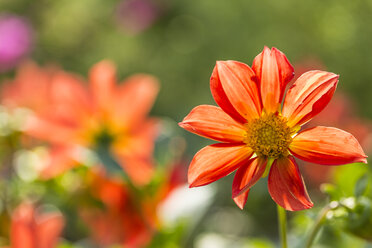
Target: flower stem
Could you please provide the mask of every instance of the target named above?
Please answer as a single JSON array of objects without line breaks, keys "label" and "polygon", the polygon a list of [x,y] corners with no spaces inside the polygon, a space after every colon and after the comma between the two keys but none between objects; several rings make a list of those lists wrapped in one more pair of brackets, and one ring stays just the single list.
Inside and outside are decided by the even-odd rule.
[{"label": "flower stem", "polygon": [[281,247],[283,248],[287,248],[286,227],[286,213],[285,209],[284,209],[278,205],[277,204],[278,222],[280,235],[281,243]]},{"label": "flower stem", "polygon": [[306,243],[306,248],[310,248],[312,245],[321,227],[324,222],[325,218],[327,214],[331,208],[328,203],[323,209],[322,209],[317,218],[310,232],[308,239]]}]

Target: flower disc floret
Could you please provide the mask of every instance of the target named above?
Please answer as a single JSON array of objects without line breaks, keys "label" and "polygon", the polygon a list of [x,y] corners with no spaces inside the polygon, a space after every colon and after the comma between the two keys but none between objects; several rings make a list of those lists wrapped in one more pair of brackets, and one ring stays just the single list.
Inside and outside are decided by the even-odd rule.
[{"label": "flower disc floret", "polygon": [[291,128],[287,126],[287,122],[285,118],[275,114],[265,114],[257,119],[255,119],[250,122],[246,124],[247,130],[246,135],[244,141],[257,155],[259,157],[279,158],[288,155],[288,148],[292,140],[291,133]]}]

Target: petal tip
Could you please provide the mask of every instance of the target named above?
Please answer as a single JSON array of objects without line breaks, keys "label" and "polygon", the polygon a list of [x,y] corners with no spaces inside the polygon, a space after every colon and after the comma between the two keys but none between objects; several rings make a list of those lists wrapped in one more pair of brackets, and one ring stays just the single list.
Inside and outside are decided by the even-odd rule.
[{"label": "petal tip", "polygon": [[189,184],[189,188],[193,188],[197,186],[192,185],[194,184]]},{"label": "petal tip", "polygon": [[221,65],[225,63],[225,61],[221,60],[217,60],[216,62],[216,66],[217,66]]},{"label": "petal tip", "polygon": [[360,162],[366,164],[368,164],[367,158],[369,157],[365,155],[364,156],[364,157],[360,159]]},{"label": "petal tip", "polygon": [[245,203],[240,202],[237,198],[233,198],[234,201],[237,206],[242,210],[244,209]]},{"label": "petal tip", "polygon": [[201,183],[201,180],[197,177],[190,175],[190,174],[189,172],[188,179],[189,188],[192,188],[202,186],[206,184]]},{"label": "petal tip", "polygon": [[216,67],[218,71],[222,71],[220,70],[224,68],[223,67],[227,66],[227,62],[229,61],[225,61],[220,60],[216,61]]}]

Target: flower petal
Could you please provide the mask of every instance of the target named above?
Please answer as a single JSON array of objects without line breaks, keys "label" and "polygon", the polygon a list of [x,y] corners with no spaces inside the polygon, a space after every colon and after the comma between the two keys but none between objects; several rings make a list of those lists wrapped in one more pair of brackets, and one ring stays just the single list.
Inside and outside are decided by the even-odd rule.
[{"label": "flower petal", "polygon": [[118,134],[117,139],[113,143],[111,147],[111,151],[115,154],[120,154],[120,156],[138,157],[151,158],[153,154],[154,147],[155,141],[160,132],[161,125],[159,120],[154,118],[150,118],[140,124],[136,132],[131,133],[126,135]]},{"label": "flower petal", "polygon": [[137,74],[126,79],[117,90],[115,97],[115,101],[113,107],[113,118],[115,121],[116,126],[122,127],[125,126],[135,127],[146,118],[146,116],[150,110],[155,100],[159,90],[159,87],[157,79],[151,76],[143,74]]},{"label": "flower petal", "polygon": [[244,123],[248,120],[258,118],[261,113],[261,105],[258,90],[255,81],[255,75],[252,69],[246,64],[235,61],[218,61],[212,75],[210,84],[213,97],[220,107],[233,118],[239,122]]},{"label": "flower petal", "polygon": [[25,107],[34,111],[42,111],[46,109],[50,106],[50,97],[51,77],[57,72],[57,68],[49,66],[42,68],[32,61],[27,61],[20,64],[17,70],[16,78],[10,82],[5,81],[1,86],[1,104],[5,105],[8,107]]},{"label": "flower petal", "polygon": [[160,125],[158,120],[154,119],[150,119],[140,125],[136,132],[126,136],[122,136],[116,140],[112,146],[111,151],[119,163],[135,185],[145,185],[151,180],[154,170],[154,165],[152,157],[154,146],[154,142],[159,132]]},{"label": "flower petal", "polygon": [[45,180],[47,180],[59,175],[68,170],[78,165],[79,163],[78,158],[84,156],[80,153],[82,152],[78,147],[72,146],[52,146],[45,155],[45,158],[43,158],[42,170],[40,172],[40,177]]},{"label": "flower petal", "polygon": [[76,136],[78,131],[80,127],[75,125],[77,123],[67,123],[67,121],[56,119],[60,116],[52,115],[54,116],[49,115],[45,116],[32,116],[28,118],[25,124],[24,132],[31,136],[44,141],[50,142],[54,144],[73,144],[78,141]]},{"label": "flower petal", "polygon": [[294,74],[294,70],[292,66],[289,62],[284,54],[280,51],[274,47],[270,50],[269,48],[265,46],[263,52],[261,53],[254,59],[252,67],[259,81],[260,90],[262,101],[264,108],[267,112],[272,113],[277,111],[280,105],[287,83],[293,78]]},{"label": "flower petal", "polygon": [[154,174],[154,167],[153,163],[150,158],[143,158],[135,156],[117,156],[118,158],[119,163],[122,167],[125,172],[129,177],[132,183],[136,186],[141,186],[145,185],[149,183]]},{"label": "flower petal", "polygon": [[51,212],[49,213],[45,213],[39,217],[37,230],[36,241],[39,248],[45,248],[56,247],[59,237],[63,229],[65,222],[63,216],[58,212]]},{"label": "flower petal", "polygon": [[232,197],[234,198],[238,196],[242,193],[249,189],[261,178],[265,171],[267,162],[267,159],[261,158],[256,157],[256,158],[251,159],[244,165],[239,168],[236,173],[233,181],[232,188]]},{"label": "flower petal", "polygon": [[10,234],[11,246],[13,248],[31,248],[35,246],[34,235],[34,230],[32,230],[32,226],[35,224],[34,215],[35,214],[33,206],[29,203],[24,203],[17,207],[17,208],[14,212],[12,217],[12,221]]},{"label": "flower petal", "polygon": [[219,144],[221,143],[207,146],[200,150],[194,157],[190,165],[188,173],[188,180],[190,187],[194,187],[206,185],[215,181],[223,177],[228,175],[239,167],[249,159],[253,152],[248,146],[239,144],[236,145],[232,144]]},{"label": "flower petal", "polygon": [[306,161],[319,164],[330,165],[338,165],[358,162],[367,163],[366,156],[356,138],[349,133],[339,129],[330,127],[317,126],[303,131],[293,138],[293,140],[289,148],[292,153],[297,157]]},{"label": "flower petal", "polygon": [[234,120],[220,108],[215,106],[207,105],[201,105],[194,108],[184,119],[179,125],[183,128],[191,132],[207,138],[223,142],[228,142],[232,143],[237,142],[242,142],[244,138],[245,131],[244,126]]},{"label": "flower petal", "polygon": [[327,105],[332,97],[337,85],[339,76],[332,73],[321,71],[309,71],[300,76],[289,90],[285,98],[282,113],[288,120],[288,125],[292,127],[296,125],[303,125],[324,109]]},{"label": "flower petal", "polygon": [[250,190],[248,188],[246,191],[237,196],[233,198],[234,201],[240,209],[243,209],[247,201],[248,195]]},{"label": "flower petal", "polygon": [[110,61],[104,60],[94,65],[90,71],[89,77],[90,85],[91,90],[96,103],[98,108],[105,109],[111,106],[116,80],[116,69],[114,64]]},{"label": "flower petal", "polygon": [[307,209],[312,207],[313,205],[308,195],[301,175],[297,165],[293,157],[287,157],[275,160],[270,170],[268,181],[268,186],[269,192],[273,200],[279,205],[285,209],[290,211],[294,211]]}]

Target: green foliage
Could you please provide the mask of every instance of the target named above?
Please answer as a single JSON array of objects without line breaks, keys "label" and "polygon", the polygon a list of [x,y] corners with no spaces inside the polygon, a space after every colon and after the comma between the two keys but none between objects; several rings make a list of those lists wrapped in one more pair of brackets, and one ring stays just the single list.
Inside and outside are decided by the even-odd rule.
[{"label": "green foliage", "polygon": [[367,190],[367,188],[369,184],[369,176],[368,174],[364,174],[356,183],[355,186],[354,195],[357,197],[359,197],[363,195]]}]

